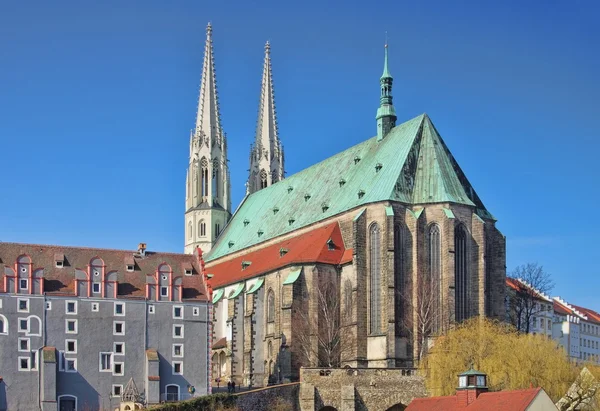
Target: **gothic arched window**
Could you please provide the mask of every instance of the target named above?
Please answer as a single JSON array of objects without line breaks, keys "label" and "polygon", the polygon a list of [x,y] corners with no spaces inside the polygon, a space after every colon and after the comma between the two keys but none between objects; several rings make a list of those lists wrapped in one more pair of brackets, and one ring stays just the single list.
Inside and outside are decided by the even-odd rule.
[{"label": "gothic arched window", "polygon": [[429,227],[428,238],[428,261],[429,275],[424,286],[429,288],[427,295],[431,300],[431,317],[430,322],[432,331],[435,333],[439,332],[441,326],[440,322],[441,316],[441,240],[440,228],[437,224],[433,224]]},{"label": "gothic arched window", "polygon": [[395,296],[396,316],[395,314],[396,335],[400,336],[400,335],[404,336],[406,328],[404,315],[405,313],[405,305],[408,298],[407,293],[407,285],[405,261],[407,242],[407,234],[405,228],[399,224],[394,225],[394,266]]},{"label": "gothic arched window", "polygon": [[344,284],[344,316],[347,323],[351,322],[352,318],[352,283],[348,278]]},{"label": "gothic arched window", "polygon": [[271,174],[272,183],[274,183],[280,180],[278,178],[277,170],[273,170]]},{"label": "gothic arched window", "polygon": [[200,236],[205,236],[206,234],[206,225],[204,221],[205,220],[201,220],[198,224],[198,232]]},{"label": "gothic arched window", "polygon": [[193,235],[192,227],[192,223],[191,220],[188,224],[188,237],[191,239]]},{"label": "gothic arched window", "polygon": [[213,171],[212,175],[213,179],[212,185],[213,189],[213,198],[218,198],[219,194],[219,189],[218,191],[219,183],[219,164],[217,159],[214,159],[213,164]]},{"label": "gothic arched window", "polygon": [[463,225],[459,225],[455,230],[455,313],[455,317],[457,322],[463,321],[469,317],[468,308],[468,256],[467,231]]},{"label": "gothic arched window", "polygon": [[369,247],[370,251],[370,334],[377,334],[381,332],[381,251],[380,247],[381,241],[381,235],[379,227],[377,223],[373,223],[370,228],[370,243]]},{"label": "gothic arched window", "polygon": [[208,174],[208,162],[204,156],[201,160],[201,193],[202,197],[204,197],[208,196],[208,187],[209,183]]},{"label": "gothic arched window", "polygon": [[272,289],[271,288],[268,292],[267,297],[267,322],[274,322],[275,320],[275,297],[274,293]]},{"label": "gothic arched window", "polygon": [[261,189],[267,187],[267,174],[265,170],[263,168],[260,173],[261,184],[260,182]]}]

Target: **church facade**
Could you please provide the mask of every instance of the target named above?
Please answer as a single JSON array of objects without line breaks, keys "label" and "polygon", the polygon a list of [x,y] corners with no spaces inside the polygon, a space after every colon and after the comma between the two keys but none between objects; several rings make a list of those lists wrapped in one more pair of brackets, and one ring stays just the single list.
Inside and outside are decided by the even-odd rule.
[{"label": "church facade", "polygon": [[298,380],[300,366],[398,367],[413,366],[431,340],[462,320],[477,316],[504,317],[505,239],[428,116],[424,114],[399,124],[393,104],[392,91],[393,80],[388,67],[388,50],[386,44],[383,73],[380,79],[380,102],[376,116],[376,135],[304,170],[285,178],[282,148],[277,129],[269,45],[266,49],[256,140],[251,151],[247,193],[235,214],[231,215],[225,136],[220,125],[211,37],[213,32],[209,25],[196,130],[192,133],[186,197],[186,253],[200,246],[213,292],[213,329],[211,367],[213,381],[232,379],[238,384],[260,386],[268,383]]}]

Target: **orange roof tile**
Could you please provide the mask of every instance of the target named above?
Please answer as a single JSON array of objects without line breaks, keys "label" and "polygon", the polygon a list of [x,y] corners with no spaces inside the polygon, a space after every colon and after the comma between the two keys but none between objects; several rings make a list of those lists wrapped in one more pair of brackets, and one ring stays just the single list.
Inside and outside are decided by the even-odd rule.
[{"label": "orange roof tile", "polygon": [[[339,224],[336,222],[310,231],[297,236],[268,246],[220,263],[218,261],[207,263],[207,271],[214,276],[208,281],[214,289],[276,270],[289,265],[305,263],[322,263],[336,265],[348,261],[348,255],[341,234]],[[327,243],[330,238],[334,244],[331,251]],[[242,261],[252,263],[245,268],[242,267]],[[281,249],[287,250],[286,254],[280,254]],[[349,254],[350,262],[352,257],[351,250]]]},{"label": "orange roof tile", "polygon": [[455,410],[478,411],[503,410],[504,411],[522,411],[526,410],[541,390],[541,388],[530,389],[481,393],[469,406],[464,406],[457,401],[457,396],[418,398],[415,399],[407,406],[406,411],[450,411]]},{"label": "orange roof tile", "polygon": [[600,323],[600,314],[597,312],[593,310],[583,307],[578,306],[571,304],[575,309],[587,316],[589,321],[597,323]]},{"label": "orange roof tile", "polygon": [[545,301],[549,300],[545,297],[534,288],[530,287],[529,285],[525,284],[517,279],[509,277],[506,277],[506,285],[510,288],[518,292],[532,292],[533,296],[539,299]]},{"label": "orange roof tile", "polygon": [[212,345],[212,349],[216,349],[225,348],[227,347],[227,344],[226,337],[224,337],[220,339]]},{"label": "orange roof tile", "polygon": [[553,307],[554,311],[562,315],[564,315],[573,314],[572,310],[565,306],[559,302],[555,300],[553,300]]}]

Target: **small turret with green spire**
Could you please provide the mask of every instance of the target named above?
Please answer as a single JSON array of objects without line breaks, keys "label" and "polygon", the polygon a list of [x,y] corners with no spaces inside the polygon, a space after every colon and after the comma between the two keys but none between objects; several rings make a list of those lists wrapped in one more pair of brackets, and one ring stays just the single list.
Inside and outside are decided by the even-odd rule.
[{"label": "small turret with green spire", "polygon": [[393,79],[388,68],[388,46],[386,41],[385,47],[384,62],[384,68],[383,73],[380,79],[381,94],[380,101],[380,105],[378,109],[376,118],[377,122],[377,140],[380,141],[387,135],[396,124],[396,116],[395,109],[393,105],[392,88]]}]

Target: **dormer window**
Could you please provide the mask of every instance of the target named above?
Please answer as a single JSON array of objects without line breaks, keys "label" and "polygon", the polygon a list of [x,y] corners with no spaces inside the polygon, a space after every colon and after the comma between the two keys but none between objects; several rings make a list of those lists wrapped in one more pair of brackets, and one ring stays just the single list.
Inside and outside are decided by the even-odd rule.
[{"label": "dormer window", "polygon": [[57,253],[54,255],[55,265],[57,268],[61,268],[64,266],[64,262],[65,258],[64,259],[64,254],[58,253]]},{"label": "dormer window", "polygon": [[273,213],[274,215],[278,213],[279,209],[278,207],[274,207],[273,209]]},{"label": "dormer window", "polygon": [[231,248],[232,248],[235,243],[233,241],[229,241],[228,243],[228,247]]},{"label": "dormer window", "polygon": [[263,230],[259,229],[257,233],[258,237],[260,237],[264,234]]},{"label": "dormer window", "polygon": [[295,221],[295,219],[294,218],[290,218],[288,221],[289,225],[291,226]]},{"label": "dormer window", "polygon": [[381,163],[377,163],[375,167],[376,172],[379,172],[381,170],[382,166],[382,164]]},{"label": "dormer window", "polygon": [[322,211],[325,212],[329,209],[329,206],[325,203],[324,203],[320,206],[322,207]]},{"label": "dormer window", "polygon": [[192,275],[193,269],[192,265],[189,263],[184,263],[183,266],[184,273],[186,276],[190,276]]},{"label": "dormer window", "polygon": [[307,193],[304,197],[305,201],[308,201],[311,197],[311,195]]},{"label": "dormer window", "polygon": [[126,271],[131,272],[135,271],[134,270],[134,265],[132,264],[127,264],[126,267]]},{"label": "dormer window", "polygon": [[363,198],[364,194],[365,194],[364,190],[359,190],[358,193],[358,197],[359,199]]},{"label": "dormer window", "polygon": [[251,265],[251,262],[249,261],[242,261],[241,266],[242,264],[242,270],[244,270]]},{"label": "dormer window", "polygon": [[358,156],[355,156],[354,160],[354,164],[356,164],[360,162],[361,160],[362,159]]},{"label": "dormer window", "polygon": [[246,219],[243,221],[244,227],[249,225],[250,221],[247,219]]},{"label": "dormer window", "polygon": [[340,179],[339,182],[339,186],[342,187],[344,186],[346,182],[345,179]]},{"label": "dormer window", "polygon": [[293,191],[293,187],[292,186],[288,186],[288,190],[287,188],[288,193],[291,193]]},{"label": "dormer window", "polygon": [[328,250],[332,251],[335,250],[335,244],[331,238],[327,241]]},{"label": "dormer window", "polygon": [[289,250],[286,248],[281,247],[279,251],[280,257],[282,257],[286,254],[287,254]]}]

